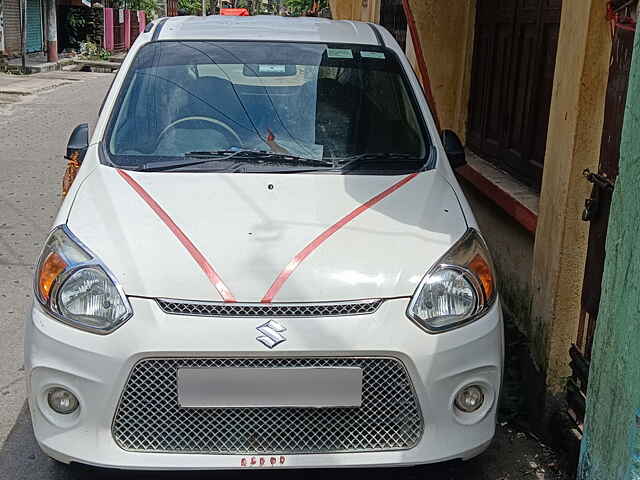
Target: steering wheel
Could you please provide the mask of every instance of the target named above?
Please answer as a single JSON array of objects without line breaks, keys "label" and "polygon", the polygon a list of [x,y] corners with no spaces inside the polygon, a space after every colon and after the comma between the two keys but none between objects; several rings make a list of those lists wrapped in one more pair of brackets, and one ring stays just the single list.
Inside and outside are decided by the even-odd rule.
[{"label": "steering wheel", "polygon": [[243,143],[240,137],[234,129],[227,124],[217,119],[201,116],[187,116],[174,121],[164,128],[157,137],[156,144],[159,144],[162,138],[170,129],[174,128],[182,123],[190,121],[203,121],[208,122],[215,126],[229,140],[231,145],[236,145],[242,147]]}]

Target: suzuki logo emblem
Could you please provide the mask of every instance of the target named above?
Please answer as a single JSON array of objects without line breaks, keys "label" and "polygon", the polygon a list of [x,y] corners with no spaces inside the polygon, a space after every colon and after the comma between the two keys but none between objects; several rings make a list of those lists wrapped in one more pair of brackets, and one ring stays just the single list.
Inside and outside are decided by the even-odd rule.
[{"label": "suzuki logo emblem", "polygon": [[256,339],[269,348],[273,348],[281,343],[287,340],[281,333],[287,330],[284,326],[273,320],[270,321],[256,328],[262,335],[259,335]]}]

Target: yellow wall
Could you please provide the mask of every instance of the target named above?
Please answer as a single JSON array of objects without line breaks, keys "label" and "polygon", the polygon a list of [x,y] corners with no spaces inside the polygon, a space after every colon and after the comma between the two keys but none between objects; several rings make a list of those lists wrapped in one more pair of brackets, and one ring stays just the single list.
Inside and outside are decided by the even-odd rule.
[{"label": "yellow wall", "polygon": [[380,5],[381,0],[331,0],[329,1],[333,19],[340,20],[352,20],[379,23]]},{"label": "yellow wall", "polygon": [[413,12],[430,76],[435,101],[442,128],[453,129],[464,140],[466,136],[466,123],[468,106],[471,62],[473,49],[473,40],[475,17],[475,0],[410,0],[410,5]]},{"label": "yellow wall", "polygon": [[355,15],[359,15],[360,12],[357,9],[357,3],[360,3],[355,0],[330,0],[330,6],[332,14],[333,19],[340,20],[354,20],[356,19]]},{"label": "yellow wall", "polygon": [[[454,130],[464,139],[466,135],[466,124],[469,94],[469,86],[475,13],[475,0],[411,0],[410,4],[413,12],[432,83],[432,89],[442,127]],[[330,0],[333,18],[377,22],[379,18],[380,0]],[[407,55],[418,72],[412,46],[409,40]]]},{"label": "yellow wall", "polygon": [[569,349],[576,336],[588,235],[588,224],[580,219],[585,200],[590,194],[591,186],[582,176],[583,168],[597,170],[602,133],[605,97],[611,48],[609,25],[602,13],[602,2],[598,0],[564,0],[560,33],[541,196],[539,221],[536,236],[532,277],[533,294],[531,333],[537,363],[547,374],[547,382],[552,390],[559,391],[563,388],[564,378],[569,372]]}]

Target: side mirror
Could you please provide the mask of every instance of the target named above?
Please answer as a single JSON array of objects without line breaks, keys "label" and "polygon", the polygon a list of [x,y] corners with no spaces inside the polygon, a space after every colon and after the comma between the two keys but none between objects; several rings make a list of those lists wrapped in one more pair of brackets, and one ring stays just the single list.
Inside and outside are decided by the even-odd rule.
[{"label": "side mirror", "polygon": [[70,137],[67,146],[65,158],[69,161],[63,178],[62,187],[62,193],[65,197],[74,181],[88,149],[89,141],[89,131],[88,124],[80,124],[75,128]]},{"label": "side mirror", "polygon": [[88,124],[84,123],[77,126],[73,131],[69,139],[67,146],[66,154],[65,158],[69,160],[73,160],[81,164],[89,146],[89,129]]},{"label": "side mirror", "polygon": [[461,141],[457,134],[450,130],[443,130],[442,137],[443,145],[451,166],[454,170],[467,164],[465,151]]}]

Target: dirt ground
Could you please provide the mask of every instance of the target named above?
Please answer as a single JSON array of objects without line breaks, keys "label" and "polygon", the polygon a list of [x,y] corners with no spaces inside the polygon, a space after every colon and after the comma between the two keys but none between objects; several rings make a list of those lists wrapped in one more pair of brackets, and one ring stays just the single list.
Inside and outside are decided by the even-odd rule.
[{"label": "dirt ground", "polygon": [[[435,477],[444,480],[566,480],[570,480],[574,476],[567,473],[568,468],[563,457],[555,452],[549,447],[532,436],[512,428],[508,424],[499,427],[494,441],[489,450],[482,455],[466,463],[458,464],[456,469],[453,465],[442,466],[449,469],[450,476]],[[431,478],[426,475],[425,479]]]}]

